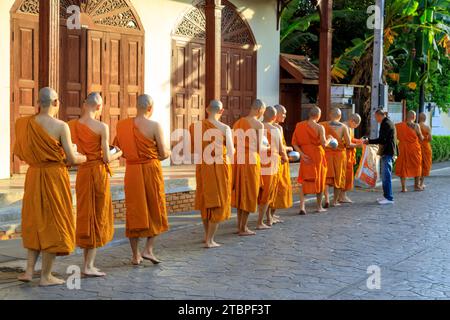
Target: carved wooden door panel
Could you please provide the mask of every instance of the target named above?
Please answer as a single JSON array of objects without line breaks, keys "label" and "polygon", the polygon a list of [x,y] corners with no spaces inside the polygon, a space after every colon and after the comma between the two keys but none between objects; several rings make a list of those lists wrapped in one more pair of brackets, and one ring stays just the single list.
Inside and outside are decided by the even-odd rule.
[{"label": "carved wooden door panel", "polygon": [[[13,85],[12,89],[11,136],[11,147],[14,147],[15,137],[15,123],[18,118],[33,115],[37,112],[38,108],[37,104],[38,96],[39,59],[38,22],[32,20],[28,21],[24,20],[14,20],[13,26],[12,43],[12,81]],[[27,166],[17,158],[12,156],[12,164],[13,172],[18,173],[25,173]]]}]

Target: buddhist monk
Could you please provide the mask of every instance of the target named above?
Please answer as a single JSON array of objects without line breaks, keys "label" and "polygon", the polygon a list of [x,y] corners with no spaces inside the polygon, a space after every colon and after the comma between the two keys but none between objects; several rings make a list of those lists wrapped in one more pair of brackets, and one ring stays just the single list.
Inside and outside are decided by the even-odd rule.
[{"label": "buddhist monk", "polygon": [[420,187],[425,188],[424,182],[426,176],[427,178],[430,174],[432,166],[433,156],[431,143],[432,139],[432,132],[430,127],[426,123],[427,117],[425,113],[420,113],[419,118],[419,122],[420,128],[424,138],[421,142],[422,158],[422,174],[419,183]]},{"label": "buddhist monk", "polygon": [[346,125],[341,122],[342,113],[339,108],[330,109],[329,118],[331,120],[321,123],[325,129],[325,134],[332,137],[337,140],[338,144],[337,147],[329,145],[325,148],[327,164],[328,165],[325,193],[325,209],[330,206],[328,187],[334,187],[333,206],[340,206],[339,200],[342,192],[345,189],[346,183],[347,159],[346,146],[350,148],[354,148],[358,145],[352,143],[349,131]]},{"label": "buddhist monk", "polygon": [[422,150],[420,141],[424,140],[420,125],[415,122],[416,118],[416,113],[410,110],[407,114],[407,118],[405,122],[396,124],[397,138],[399,142],[399,153],[396,165],[396,175],[401,178],[401,184],[403,193],[408,191],[406,187],[406,178],[415,178],[415,184],[414,191],[423,191],[424,189],[420,184],[420,178],[422,175]]},{"label": "buddhist monk", "polygon": [[[356,152],[357,148],[349,146],[347,146],[346,151],[347,155],[346,180],[345,186],[344,190],[342,190],[339,201],[341,203],[353,203],[353,201],[348,197],[347,192],[354,190],[354,179],[355,175],[354,172],[354,168],[356,164]],[[362,140],[355,139],[354,134],[354,130],[360,126],[361,122],[361,116],[356,113],[351,115],[348,121],[344,123],[347,127],[349,131],[349,135],[351,139],[351,144],[361,144]]]},{"label": "buddhist monk", "polygon": [[123,155],[119,149],[111,156],[110,151],[110,145],[109,128],[107,124],[97,120],[101,116],[103,107],[103,99],[99,93],[90,93],[83,106],[83,113],[80,119],[69,121],[73,141],[77,146],[78,152],[86,156],[88,161],[79,167],[76,180],[77,210],[76,244],[84,250],[84,258],[83,275],[90,277],[102,277],[107,275],[94,266],[97,248],[103,247],[114,238],[114,219],[109,177],[111,173],[109,163],[118,159]]},{"label": "buddhist monk", "polygon": [[264,113],[266,108],[265,103],[258,99],[252,103],[249,114],[236,122],[233,127],[233,131],[236,152],[233,167],[232,207],[237,208],[238,226],[238,234],[241,236],[252,236],[256,234],[248,228],[248,222],[249,214],[257,212],[258,202],[258,197],[261,184],[261,166],[259,152],[264,149],[262,144],[263,140],[263,132],[264,126],[260,120]]},{"label": "buddhist monk", "polygon": [[301,159],[298,180],[300,187],[300,215],[306,215],[305,200],[305,196],[309,194],[316,194],[317,206],[316,212],[320,213],[328,211],[322,207],[322,203],[327,174],[327,163],[325,153],[325,147],[331,142],[331,137],[326,137],[325,132],[325,128],[317,122],[321,117],[321,110],[315,106],[309,111],[309,119],[297,124],[292,140],[292,144],[295,150],[300,153]]},{"label": "buddhist monk", "polygon": [[[170,157],[170,152],[166,145],[161,125],[150,119],[154,111],[154,104],[152,98],[147,95],[142,95],[138,97],[137,117],[119,121],[117,128],[117,135],[115,143],[123,152],[123,156],[126,160],[125,187],[126,217],[126,235],[130,240],[132,252],[132,265],[140,265],[144,260],[148,260],[154,264],[162,263],[156,257],[153,252],[155,238],[168,230],[168,221],[161,161]],[[139,253],[139,238],[146,238],[147,240],[144,251]]]},{"label": "buddhist monk", "polygon": [[[277,110],[273,107],[267,107],[265,111],[263,123],[264,127],[264,134],[266,138],[266,142],[270,148],[265,154],[263,152],[261,161],[262,165],[261,173],[263,182],[260,190],[259,201],[259,216],[257,226],[257,230],[263,230],[270,229],[274,220],[270,208],[274,204],[278,183],[280,167],[282,162],[284,163],[288,161],[282,141],[281,132],[278,127],[274,125],[277,117]],[[267,218],[267,225],[263,221],[265,215]]]},{"label": "buddhist monk", "polygon": [[39,93],[39,113],[33,116],[20,118],[15,125],[16,139],[14,149],[14,154],[29,165],[26,176],[22,212],[22,233],[23,245],[28,251],[28,256],[26,272],[17,279],[23,282],[32,282],[36,261],[42,251],[42,266],[40,286],[51,286],[65,284],[64,280],[53,277],[52,272],[53,264],[56,256],[68,255],[74,251],[75,245],[75,219],[72,209],[72,198],[68,171],[67,166],[80,164],[86,161],[86,156],[76,154],[72,142],[69,126],[65,123],[55,118],[59,110],[59,102],[57,93],[52,88],[42,88]]},{"label": "buddhist monk", "polygon": [[[280,155],[280,165],[278,175],[278,181],[276,190],[275,195],[275,199],[271,206],[271,214],[273,218],[273,224],[283,222],[278,215],[275,214],[276,210],[283,209],[287,209],[293,207],[293,198],[291,178],[290,167],[289,161],[283,162]],[[277,116],[274,125],[280,130],[282,138],[282,146],[284,149],[284,153],[286,154],[293,151],[293,147],[288,147],[285,139],[284,134],[283,127],[280,125],[285,122],[287,115],[287,111],[285,107],[281,105],[276,105],[275,108],[277,111]]]},{"label": "buddhist monk", "polygon": [[[201,163],[196,165],[196,180],[197,184],[195,205],[195,209],[201,211],[202,219],[205,231],[205,248],[216,248],[222,246],[215,241],[215,235],[218,229],[218,224],[231,218],[231,200],[232,178],[231,158],[234,154],[234,149],[231,128],[220,121],[220,119],[224,111],[222,102],[213,99],[206,110],[208,115],[206,120],[191,125],[190,130],[192,142],[197,141],[202,141],[199,151],[200,155]],[[212,144],[216,144],[217,148],[213,148],[208,154],[206,149]],[[201,135],[197,137],[195,126],[200,126],[198,131]],[[215,154],[217,150],[220,154]],[[210,156],[210,160],[205,158]]]}]

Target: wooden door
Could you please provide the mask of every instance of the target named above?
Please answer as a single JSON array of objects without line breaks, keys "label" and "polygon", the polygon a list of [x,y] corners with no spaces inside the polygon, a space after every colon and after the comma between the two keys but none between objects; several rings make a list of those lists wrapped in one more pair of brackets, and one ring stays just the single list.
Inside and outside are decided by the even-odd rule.
[{"label": "wooden door", "polygon": [[205,61],[204,46],[199,43],[190,43],[182,41],[174,41],[172,57],[172,130],[181,129],[188,129],[190,125],[205,118],[205,103],[204,99],[205,89]]},{"label": "wooden door", "polygon": [[[105,57],[107,48],[105,36],[103,32],[93,31],[89,30],[87,38],[87,92],[98,92],[104,97],[105,76],[107,65],[105,61]],[[102,120],[109,118],[108,113],[108,109],[105,105],[102,116]]]},{"label": "wooden door", "polygon": [[231,126],[241,117],[247,114],[252,103],[256,96],[256,62],[255,53],[252,51],[223,46],[222,51],[221,82],[222,90],[221,95],[225,110],[222,119],[223,122]]},{"label": "wooden door", "polygon": [[[38,108],[37,104],[39,87],[38,88],[39,66],[39,47],[38,32],[39,26],[38,22],[31,20],[13,20],[12,49],[12,90],[11,135],[11,146],[14,146],[15,140],[15,123],[18,118],[33,115],[37,112]],[[26,171],[26,165],[16,157],[12,161],[13,173],[22,173]]]},{"label": "wooden door", "polygon": [[77,119],[81,116],[83,104],[86,98],[86,88],[87,34],[86,29],[78,30],[69,30],[66,28],[61,28],[61,69],[60,95],[61,103],[60,118],[65,121]]}]

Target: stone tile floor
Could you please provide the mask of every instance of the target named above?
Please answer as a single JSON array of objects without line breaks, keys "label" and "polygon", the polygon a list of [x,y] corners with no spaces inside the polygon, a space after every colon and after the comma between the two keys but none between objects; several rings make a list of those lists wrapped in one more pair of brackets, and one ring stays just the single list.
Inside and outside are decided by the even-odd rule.
[{"label": "stone tile floor", "polygon": [[[256,237],[242,238],[233,235],[235,220],[226,223],[221,227],[217,240],[224,244],[221,249],[206,250],[201,247],[202,228],[198,220],[193,219],[158,239],[157,253],[165,262],[158,267],[147,263],[139,267],[129,266],[129,245],[122,240],[100,252],[97,265],[109,274],[105,279],[81,279],[81,290],[70,290],[65,286],[53,288],[39,288],[36,281],[31,284],[20,284],[15,279],[18,270],[24,266],[24,261],[16,258],[0,263],[0,299],[254,299],[450,299],[450,163],[435,166],[436,170],[427,181],[428,188],[424,193],[399,194],[399,183],[395,181],[396,201],[395,206],[381,207],[374,202],[380,194],[361,190],[351,194],[356,204],[331,209],[327,214],[298,216],[296,207],[281,213],[286,221],[269,231],[259,232]],[[68,266],[81,264],[80,254],[58,259],[56,271],[61,275],[65,274]],[[380,267],[380,289],[368,289],[366,280],[371,276],[367,272],[369,266]],[[255,215],[250,224],[254,225]],[[21,250],[16,243],[16,250]]]}]

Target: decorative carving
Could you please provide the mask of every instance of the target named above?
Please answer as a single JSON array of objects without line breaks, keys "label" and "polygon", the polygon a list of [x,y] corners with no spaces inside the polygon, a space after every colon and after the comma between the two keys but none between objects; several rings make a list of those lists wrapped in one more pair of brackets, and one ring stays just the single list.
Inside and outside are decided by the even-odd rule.
[{"label": "decorative carving", "polygon": [[[222,38],[224,42],[242,45],[254,44],[253,38],[247,25],[234,7],[227,2],[223,3],[222,18]],[[189,12],[185,14],[182,20],[177,27],[175,31],[175,35],[196,39],[205,39],[206,31],[205,2],[201,1],[194,6]]]},{"label": "decorative carving", "polygon": [[[92,17],[93,20],[96,24],[130,29],[141,30],[141,28],[132,9],[127,0],[86,0],[82,1],[78,0],[60,0],[60,18],[68,18],[67,8],[72,5],[80,5],[80,9],[82,13],[85,13]],[[39,0],[23,0],[17,12],[37,15],[39,14]]]}]

